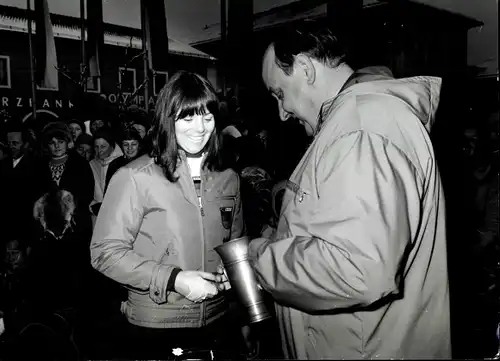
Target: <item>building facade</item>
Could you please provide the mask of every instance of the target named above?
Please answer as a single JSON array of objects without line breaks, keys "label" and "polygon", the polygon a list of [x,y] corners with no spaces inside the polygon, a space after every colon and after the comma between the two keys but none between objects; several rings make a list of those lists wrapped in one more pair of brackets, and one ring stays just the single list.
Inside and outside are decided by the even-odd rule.
[{"label": "building facade", "polygon": [[[81,77],[82,49],[80,20],[76,18],[51,14],[57,54],[59,74],[57,89],[45,89],[36,87],[35,97],[37,114],[43,113],[58,117],[81,117],[88,118],[99,115],[92,113],[102,108],[103,104],[110,108],[135,104],[144,108],[147,101],[153,108],[156,97],[168,78],[168,74],[182,69],[192,71],[210,77],[215,66],[215,58],[176,40],[169,39],[169,57],[167,71],[157,72],[145,83],[144,58],[142,49],[141,30],[109,24],[104,25],[104,47],[101,59],[101,77],[87,79],[85,93],[82,89],[83,82]],[[32,114],[33,102],[30,67],[29,40],[27,29],[26,10],[4,6],[0,6],[0,99],[0,109],[12,116],[26,118]],[[148,87],[148,99],[145,99],[145,87]]]}]

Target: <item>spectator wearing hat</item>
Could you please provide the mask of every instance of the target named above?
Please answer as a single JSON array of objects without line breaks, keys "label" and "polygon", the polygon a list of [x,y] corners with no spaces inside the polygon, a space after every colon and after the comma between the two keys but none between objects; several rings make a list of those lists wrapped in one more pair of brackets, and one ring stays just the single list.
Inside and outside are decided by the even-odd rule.
[{"label": "spectator wearing hat", "polygon": [[84,133],[77,138],[77,139],[75,143],[75,148],[77,153],[84,158],[89,162],[93,159],[94,155],[93,137],[88,134]]},{"label": "spectator wearing hat", "polygon": [[123,153],[117,144],[111,129],[107,127],[103,127],[97,130],[93,136],[94,144],[95,158],[90,161],[90,164],[94,177],[95,184],[94,189],[94,196],[90,207],[93,217],[93,221],[94,223],[98,213],[104,196],[106,176],[110,163],[117,158],[123,155]]},{"label": "spectator wearing hat", "polygon": [[63,189],[68,191],[72,194],[76,201],[78,214],[90,221],[90,217],[88,208],[93,198],[94,186],[94,178],[89,163],[80,157],[73,149],[74,147],[70,128],[63,122],[60,121],[47,124],[42,131],[42,144],[47,150],[49,159],[42,162],[39,172],[40,196],[55,188]]}]

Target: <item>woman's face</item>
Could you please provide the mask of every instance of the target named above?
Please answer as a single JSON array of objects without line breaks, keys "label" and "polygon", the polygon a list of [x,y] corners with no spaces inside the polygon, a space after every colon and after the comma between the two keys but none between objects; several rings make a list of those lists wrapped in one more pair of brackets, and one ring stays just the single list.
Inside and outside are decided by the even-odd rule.
[{"label": "woman's face", "polygon": [[113,149],[110,145],[106,140],[102,138],[99,138],[94,141],[94,149],[96,157],[101,160],[104,160],[110,156],[113,151]]},{"label": "woman's face", "polygon": [[68,148],[68,144],[66,140],[64,140],[56,138],[52,138],[52,140],[48,143],[48,147],[52,158],[60,158],[66,155]]},{"label": "woman's face", "polygon": [[210,113],[205,113],[207,114],[189,116],[179,119],[175,122],[175,128],[177,143],[181,147],[188,153],[195,154],[203,150],[211,136],[215,128],[214,116]]},{"label": "woman's face", "polygon": [[130,140],[126,140],[122,141],[122,146],[124,154],[127,158],[131,159],[137,156],[137,155],[139,151],[139,143],[136,139],[132,139]]},{"label": "woman's face", "polygon": [[87,144],[80,144],[76,150],[77,150],[78,154],[83,157],[88,161],[89,161],[92,159],[93,155],[93,150],[91,145]]},{"label": "woman's face", "polygon": [[90,129],[92,134],[95,134],[96,131],[101,128],[105,125],[103,120],[97,119],[93,119],[95,120],[91,120],[90,125]]},{"label": "woman's face", "polygon": [[73,141],[77,141],[76,140],[80,134],[81,135],[83,132],[83,130],[78,123],[70,123],[69,126],[70,130],[72,135]]}]

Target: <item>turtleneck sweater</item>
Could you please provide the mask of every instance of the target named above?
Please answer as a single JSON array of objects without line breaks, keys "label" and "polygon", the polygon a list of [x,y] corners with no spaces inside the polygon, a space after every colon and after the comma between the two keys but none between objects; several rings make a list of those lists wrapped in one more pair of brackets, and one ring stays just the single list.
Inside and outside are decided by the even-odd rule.
[{"label": "turtleneck sweater", "polygon": [[59,158],[52,158],[49,163],[49,167],[51,172],[52,179],[58,186],[59,184],[65,169],[66,162],[68,158],[68,154],[65,154],[65,155]]}]

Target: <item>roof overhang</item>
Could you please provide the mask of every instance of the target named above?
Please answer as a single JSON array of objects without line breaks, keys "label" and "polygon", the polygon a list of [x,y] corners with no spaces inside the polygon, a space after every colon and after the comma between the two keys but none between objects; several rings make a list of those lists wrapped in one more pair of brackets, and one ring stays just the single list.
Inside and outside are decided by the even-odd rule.
[{"label": "roof overhang", "polygon": [[[142,41],[141,37],[133,34],[126,35],[118,34],[116,31],[112,32],[104,30],[104,44],[138,49],[142,49]],[[197,49],[187,44],[183,43],[169,37],[169,53],[182,56],[200,58],[212,61],[218,60],[216,58]],[[0,30],[28,33],[28,22],[25,17],[11,16],[0,13]],[[53,31],[55,37],[74,40],[81,40],[81,29],[77,26],[72,26],[53,23]],[[34,33],[36,33],[36,24],[32,21],[32,28]],[[137,29],[133,29],[134,32],[141,32]],[[74,18],[74,20],[77,24],[78,19]],[[85,31],[85,38],[87,36]]]}]

